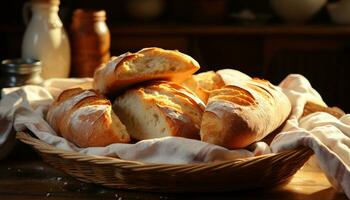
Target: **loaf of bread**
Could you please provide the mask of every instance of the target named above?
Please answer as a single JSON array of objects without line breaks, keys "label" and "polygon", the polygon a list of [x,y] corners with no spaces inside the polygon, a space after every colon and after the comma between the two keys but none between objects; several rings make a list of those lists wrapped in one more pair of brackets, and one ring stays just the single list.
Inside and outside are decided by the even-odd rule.
[{"label": "loaf of bread", "polygon": [[229,70],[218,72],[224,80],[225,84],[222,88],[211,91],[205,111],[202,118],[201,129],[200,133],[202,141],[219,145],[231,149],[243,148],[251,144],[256,141],[260,140],[277,128],[286,120],[291,110],[291,104],[280,88],[273,85],[266,80],[256,79],[252,79],[248,76]]},{"label": "loaf of bread", "polygon": [[84,90],[80,88],[71,88],[73,89],[68,89],[62,92],[52,104],[49,109],[46,118],[47,121],[58,134],[80,147],[86,147],[105,146],[114,143],[125,143],[130,141],[130,138],[127,132],[126,128],[112,110],[111,102],[100,95],[93,90]]},{"label": "loaf of bread", "polygon": [[183,82],[180,84],[182,85],[188,89],[193,92],[205,103],[207,103],[210,91],[221,88],[225,85],[229,85],[230,83],[234,83],[252,79],[251,78],[251,77],[237,70],[231,69],[224,69],[220,70],[216,71],[218,72],[210,71],[204,72],[197,74],[195,74],[191,76]]},{"label": "loaf of bread", "polygon": [[126,53],[116,57],[112,57],[110,61],[96,70],[94,76],[94,88],[102,94],[109,95],[134,84],[150,80],[169,80],[177,82],[181,82],[186,79],[198,70],[200,67],[197,61],[187,55],[174,50],[166,50],[159,48],[146,48],[134,53]]},{"label": "loaf of bread", "polygon": [[209,95],[210,91],[221,88],[224,84],[223,80],[222,80],[221,76],[213,71],[206,71],[208,72],[204,72],[197,74],[193,75],[180,84],[185,87],[194,93],[205,103],[207,102]]},{"label": "loaf of bread", "polygon": [[163,81],[151,81],[153,82],[146,83],[141,87],[130,89],[116,99],[113,104],[113,108],[127,128],[128,132],[133,139],[140,140],[170,136],[177,136],[195,139],[200,139],[199,132],[202,114],[204,110],[204,104],[199,98],[183,87],[175,83]]}]

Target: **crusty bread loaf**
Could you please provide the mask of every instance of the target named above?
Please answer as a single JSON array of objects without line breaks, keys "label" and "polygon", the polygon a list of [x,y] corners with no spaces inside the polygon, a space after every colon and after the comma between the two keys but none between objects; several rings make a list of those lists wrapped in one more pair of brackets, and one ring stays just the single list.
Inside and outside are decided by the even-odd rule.
[{"label": "crusty bread loaf", "polygon": [[206,71],[208,72],[204,72],[197,74],[193,75],[183,82],[180,84],[195,93],[204,103],[206,103],[208,99],[210,91],[221,88],[224,84],[223,80],[222,80],[221,76],[213,71]]},{"label": "crusty bread loaf", "polygon": [[46,118],[47,121],[57,133],[72,142],[81,147],[104,146],[114,143],[125,143],[130,141],[130,138],[125,127],[114,113],[110,101],[104,98],[93,90],[84,90],[80,88],[71,88],[73,89],[68,89],[62,92],[52,104],[49,109]]},{"label": "crusty bread loaf", "polygon": [[235,83],[244,81],[251,80],[252,78],[246,74],[240,71],[233,69],[221,69],[216,72],[220,77],[224,84],[222,85],[226,85],[235,84]]},{"label": "crusty bread loaf", "polygon": [[222,88],[211,91],[205,111],[202,118],[201,129],[200,134],[203,141],[223,146],[230,149],[243,148],[250,144],[263,138],[282,124],[286,120],[291,110],[291,105],[288,99],[279,88],[264,80],[258,79],[251,79],[247,76],[243,76],[235,74],[229,76],[228,74],[225,80],[226,85]]},{"label": "crusty bread loaf", "polygon": [[146,48],[134,53],[126,53],[116,57],[112,57],[110,61],[96,70],[94,76],[94,88],[103,94],[109,95],[124,88],[140,82],[157,79],[162,80],[169,80],[177,82],[181,82],[197,71],[200,67],[197,61],[187,55],[174,50],[166,50],[159,48]]},{"label": "crusty bread loaf", "polygon": [[137,140],[156,138],[168,136],[177,136],[195,139],[200,139],[199,132],[202,114],[204,110],[204,103],[185,88],[175,83],[162,81],[153,81],[140,87],[126,91],[123,95],[117,97],[113,104],[113,108],[127,128],[131,137]]},{"label": "crusty bread loaf", "polygon": [[237,70],[231,69],[224,69],[220,70],[216,71],[218,72],[210,71],[204,72],[197,74],[191,76],[183,82],[180,84],[182,85],[193,92],[205,103],[207,103],[210,92],[210,91],[221,88],[225,85],[234,84],[234,83],[249,80],[251,79],[251,77]]}]

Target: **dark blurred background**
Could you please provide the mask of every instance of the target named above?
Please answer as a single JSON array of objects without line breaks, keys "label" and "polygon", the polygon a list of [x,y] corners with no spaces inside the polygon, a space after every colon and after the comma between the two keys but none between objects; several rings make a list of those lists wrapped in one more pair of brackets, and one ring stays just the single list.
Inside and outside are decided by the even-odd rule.
[{"label": "dark blurred background", "polygon": [[[350,82],[348,78],[350,63],[350,27],[346,25],[341,25],[333,20],[326,7],[326,3],[337,3],[337,1],[329,1],[321,5],[319,10],[310,19],[297,22],[282,18],[278,16],[268,0],[127,0],[61,0],[60,11],[60,16],[68,32],[71,21],[72,13],[76,8],[103,9],[107,11],[107,22],[111,35],[111,55],[118,55],[127,51],[136,51],[143,47],[154,46],[170,49],[176,49],[189,54],[199,61],[202,67],[201,71],[212,70],[223,68],[234,68],[253,76],[265,78],[277,85],[285,76],[291,73],[299,73],[308,78],[315,89],[319,91],[329,106],[337,106],[348,112],[350,111],[350,98],[348,94],[350,87]],[[22,18],[22,6],[25,0],[0,1],[0,59],[19,57],[21,52],[21,42],[25,27]]]}]

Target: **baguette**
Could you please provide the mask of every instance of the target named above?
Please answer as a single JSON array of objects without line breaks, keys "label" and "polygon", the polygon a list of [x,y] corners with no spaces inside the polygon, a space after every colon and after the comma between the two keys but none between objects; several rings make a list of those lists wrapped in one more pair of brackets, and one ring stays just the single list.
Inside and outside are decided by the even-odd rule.
[{"label": "baguette", "polygon": [[211,91],[205,111],[202,118],[201,129],[200,133],[202,141],[219,145],[231,149],[243,148],[263,138],[281,125],[287,118],[291,110],[291,104],[280,88],[273,85],[267,81],[259,79],[252,79],[249,77],[235,74],[228,75],[226,72],[225,87]]},{"label": "baguette", "polygon": [[122,95],[116,98],[113,104],[113,108],[127,128],[129,133],[133,139],[140,140],[164,137],[169,136],[176,136],[194,139],[200,139],[199,132],[202,114],[204,110],[204,103],[189,91],[183,87],[175,83],[162,81],[153,81],[140,87],[128,90]]},{"label": "baguette", "polygon": [[93,90],[84,90],[80,88],[71,88],[73,89],[68,89],[62,92],[52,104],[49,108],[46,118],[47,122],[51,125],[58,135],[62,136],[80,147],[88,147],[105,146],[114,143],[126,143],[130,141],[130,138],[125,127],[114,113],[110,102]]},{"label": "baguette", "polygon": [[132,85],[146,81],[158,79],[159,80],[169,80],[177,82],[181,82],[186,79],[194,73],[200,68],[198,62],[191,57],[178,51],[172,50],[166,50],[159,48],[146,48],[134,53],[126,53],[116,57],[112,57],[110,61],[97,69],[94,74],[94,80],[93,84],[95,89],[101,93],[106,95],[110,95]]}]

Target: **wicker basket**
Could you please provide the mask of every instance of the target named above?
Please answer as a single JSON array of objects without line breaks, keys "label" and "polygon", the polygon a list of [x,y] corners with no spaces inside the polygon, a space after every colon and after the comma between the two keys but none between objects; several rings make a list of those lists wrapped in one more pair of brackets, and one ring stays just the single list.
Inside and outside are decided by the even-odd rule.
[{"label": "wicker basket", "polygon": [[[42,157],[45,162],[84,182],[99,184],[110,188],[127,189],[132,189],[144,191],[163,192],[214,192],[235,190],[274,186],[288,181],[296,172],[309,158],[313,153],[309,148],[301,148],[294,150],[248,158],[207,163],[181,164],[148,164],[139,162],[129,161],[108,157],[88,155],[78,153],[64,150],[54,147],[24,132],[19,132],[16,137],[21,141],[33,147]],[[317,111],[324,111],[339,117],[343,114],[334,108],[326,108],[313,104],[307,104],[305,110],[308,114]]]},{"label": "wicker basket", "polygon": [[305,148],[273,154],[269,154],[250,158],[232,160],[206,163],[184,164],[147,164],[107,157],[80,154],[80,153],[63,150],[52,146],[23,132],[19,132],[16,137],[23,142],[30,145],[37,150],[45,162],[84,182],[99,184],[110,188],[127,189],[132,189],[145,191],[172,192],[213,192],[272,186],[286,182],[308,159],[313,154],[310,149]]}]

